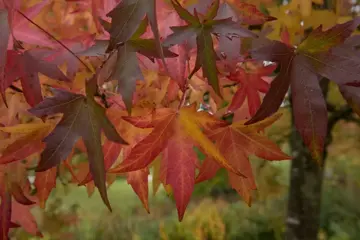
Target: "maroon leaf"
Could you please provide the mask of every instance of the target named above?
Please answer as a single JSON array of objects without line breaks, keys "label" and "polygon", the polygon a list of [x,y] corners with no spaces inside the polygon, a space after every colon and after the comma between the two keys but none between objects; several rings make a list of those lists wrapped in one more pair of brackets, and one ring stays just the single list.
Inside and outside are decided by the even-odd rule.
[{"label": "maroon leaf", "polygon": [[101,130],[104,130],[105,135],[111,140],[120,143],[127,144],[120,136],[105,114],[105,110],[92,99],[94,98],[61,90],[54,89],[55,97],[48,98],[33,108],[28,111],[39,117],[61,113],[63,113],[63,117],[52,133],[44,139],[46,146],[45,150],[41,153],[41,159],[36,171],[45,171],[57,165],[68,157],[77,141],[81,137],[84,142],[88,153],[90,169],[95,183],[99,190],[103,200],[110,210],[110,205],[107,197],[105,181],[105,174],[104,159],[101,144]]},{"label": "maroon leaf", "polygon": [[291,85],[292,93],[292,103],[295,125],[305,143],[309,148],[316,160],[321,160],[327,131],[327,112],[326,103],[321,90],[318,76],[313,74],[313,68],[307,63],[305,58],[301,56],[297,56],[294,60],[294,68],[293,68]]}]

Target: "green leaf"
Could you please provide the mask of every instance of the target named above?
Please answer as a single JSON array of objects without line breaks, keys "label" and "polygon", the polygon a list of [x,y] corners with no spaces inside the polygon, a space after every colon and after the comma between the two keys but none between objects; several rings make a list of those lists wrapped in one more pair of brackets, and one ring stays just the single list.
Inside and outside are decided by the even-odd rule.
[{"label": "green leaf", "polygon": [[200,60],[204,75],[208,80],[209,84],[213,87],[214,91],[220,96],[221,96],[219,84],[218,79],[218,71],[216,65],[216,54],[214,50],[213,42],[212,37],[210,31],[203,29],[203,31],[198,35],[197,42],[197,46],[200,50]]},{"label": "green leaf", "polygon": [[196,35],[197,49],[197,56],[195,65],[188,78],[191,78],[201,67],[204,75],[207,78],[209,83],[217,94],[221,96],[218,80],[218,71],[216,65],[217,55],[214,50],[212,34],[224,37],[220,38],[220,46],[225,43],[221,39],[227,38],[228,39],[244,37],[256,37],[257,35],[247,29],[242,27],[239,23],[235,22],[230,18],[214,20],[217,15],[220,2],[216,0],[211,4],[204,18],[203,22],[200,21],[195,8],[194,12],[195,16],[192,15],[175,0],[172,0],[173,6],[183,20],[187,21],[189,25],[183,26],[170,27],[173,33],[166,38],[163,44],[165,46],[171,46],[176,44],[180,44],[187,41]]},{"label": "green leaf", "polygon": [[148,22],[149,22],[147,17],[145,17],[141,22],[137,30],[133,35],[131,38],[132,39],[137,39],[141,37],[146,31],[147,30]]},{"label": "green leaf", "polygon": [[[130,40],[129,43],[135,51],[151,59],[154,58],[161,58],[160,54],[159,53],[156,48],[156,41],[153,39],[133,39],[135,40]],[[177,57],[178,55],[170,51],[166,48],[163,48],[163,52],[165,57],[169,58],[170,57]]]},{"label": "green leaf", "polygon": [[182,7],[178,0],[171,0],[171,2],[175,10],[178,14],[180,18],[187,22],[187,23],[192,25],[200,27],[199,26],[201,25],[199,19],[194,16],[186,9]]},{"label": "green leaf", "polygon": [[298,46],[297,51],[304,54],[315,54],[328,52],[332,48],[342,43],[349,37],[350,37],[353,32],[360,23],[360,17],[356,18],[356,19],[340,24],[334,26],[326,31],[322,31],[322,26],[320,26],[310,33],[306,39]]},{"label": "green leaf", "polygon": [[10,29],[8,21],[8,11],[5,9],[0,9],[0,77],[2,77],[1,75],[3,72],[5,66],[6,60],[6,52],[7,50],[9,37],[10,33]]},{"label": "green leaf", "polygon": [[205,20],[213,20],[217,15],[219,9],[220,3],[220,1],[218,0],[214,0],[208,10],[205,17]]}]

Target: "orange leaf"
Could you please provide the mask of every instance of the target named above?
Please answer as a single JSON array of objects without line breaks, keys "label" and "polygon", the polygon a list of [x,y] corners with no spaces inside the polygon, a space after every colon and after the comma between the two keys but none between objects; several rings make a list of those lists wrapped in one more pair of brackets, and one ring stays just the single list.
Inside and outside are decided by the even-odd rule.
[{"label": "orange leaf", "polygon": [[0,131],[6,132],[11,134],[11,138],[12,142],[2,151],[2,155],[0,158],[0,163],[4,164],[24,159],[34,153],[41,151],[44,146],[42,139],[49,134],[49,132],[53,129],[54,125],[51,121],[51,123],[47,122],[48,123],[37,122],[39,123],[19,124],[14,126],[8,127],[4,127],[0,128]]},{"label": "orange leaf", "polygon": [[42,237],[42,234],[38,228],[36,221],[30,210],[32,206],[28,206],[20,204],[15,201],[12,201],[12,206],[11,221],[16,224],[20,225],[25,231],[35,236]]},{"label": "orange leaf", "polygon": [[180,133],[171,138],[168,144],[167,151],[167,156],[168,160],[167,163],[166,184],[169,184],[172,188],[178,212],[179,221],[181,221],[184,215],[187,206],[190,200],[191,195],[193,191],[195,182],[195,173],[197,156],[193,149],[193,145],[188,137],[184,136]]},{"label": "orange leaf", "polygon": [[[260,122],[250,125],[244,125],[244,121],[235,123],[228,126],[216,129],[208,133],[209,138],[215,141],[215,145],[219,148],[228,162],[239,171],[241,172],[242,176],[237,175],[232,172],[228,172],[230,185],[240,194],[249,205],[251,200],[251,191],[256,189],[255,181],[253,175],[250,163],[248,159],[249,155],[254,155],[267,160],[281,160],[290,159],[290,157],[281,151],[279,147],[265,136],[259,132],[269,126],[281,116],[281,114],[276,114]],[[216,162],[211,159],[206,159],[202,165],[198,176],[197,177],[197,183],[213,177],[220,168],[220,167]]]},{"label": "orange leaf", "polygon": [[58,168],[54,167],[42,172],[36,172],[35,180],[35,184],[37,192],[37,196],[39,200],[39,203],[40,207],[44,209],[45,207],[46,200],[48,199],[50,192],[51,194],[52,189],[56,187],[56,181],[57,169]]},{"label": "orange leaf", "polygon": [[239,175],[239,172],[229,164],[210,139],[203,133],[202,129],[210,129],[215,126],[221,126],[226,124],[205,112],[197,112],[195,106],[184,107],[177,111],[169,108],[156,109],[154,113],[144,117],[124,117],[125,120],[139,127],[154,127],[150,134],[136,144],[123,162],[118,166],[108,171],[115,173],[122,173],[135,171],[143,169],[149,166],[161,152],[164,156],[161,160],[159,177],[165,186],[170,185],[173,190],[178,210],[179,219],[181,220],[191,195],[195,179],[196,157],[193,147],[197,146],[204,150],[205,153],[212,157],[223,167]]},{"label": "orange leaf", "polygon": [[148,179],[149,171],[146,167],[146,169],[136,170],[138,171],[129,172],[127,175],[127,180],[128,184],[130,184],[135,192],[138,196],[142,202],[145,209],[146,209],[148,213],[150,213],[148,201]]}]

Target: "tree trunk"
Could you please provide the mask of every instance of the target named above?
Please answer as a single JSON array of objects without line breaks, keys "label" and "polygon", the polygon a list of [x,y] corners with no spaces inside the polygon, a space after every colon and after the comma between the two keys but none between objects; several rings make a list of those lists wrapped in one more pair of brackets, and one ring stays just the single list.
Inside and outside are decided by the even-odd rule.
[{"label": "tree trunk", "polygon": [[306,146],[303,143],[301,137],[293,125],[292,135],[290,140],[293,158],[291,167],[289,196],[288,201],[288,215],[286,221],[287,227],[285,239],[292,240],[316,240],[320,223],[321,195],[323,175],[323,171],[311,157],[310,153]]}]

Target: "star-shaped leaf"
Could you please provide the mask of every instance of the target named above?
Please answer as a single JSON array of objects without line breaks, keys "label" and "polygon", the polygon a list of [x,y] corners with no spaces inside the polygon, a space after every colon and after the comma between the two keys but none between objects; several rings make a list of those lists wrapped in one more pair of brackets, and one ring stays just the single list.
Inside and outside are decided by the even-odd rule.
[{"label": "star-shaped leaf", "polygon": [[93,95],[84,96],[80,94],[75,94],[64,90],[54,89],[55,97],[48,98],[33,108],[28,111],[39,117],[61,113],[64,115],[52,133],[44,139],[46,146],[45,150],[41,153],[41,159],[37,167],[37,171],[45,171],[57,165],[68,157],[77,141],[81,137],[85,144],[88,155],[90,168],[95,184],[99,191],[104,202],[110,209],[110,205],[107,197],[105,181],[105,177],[104,158],[101,145],[101,130],[103,130],[107,138],[115,142],[126,144],[126,142],[121,138],[112,124],[107,118],[105,114],[105,110],[93,99]]},{"label": "star-shaped leaf", "polygon": [[[150,165],[160,153],[166,152],[170,161],[167,161],[166,182],[172,186],[174,192],[178,210],[179,219],[182,219],[186,206],[190,198],[195,180],[196,155],[192,146],[197,146],[204,150],[204,152],[211,156],[222,166],[235,173],[239,173],[237,169],[233,168],[223,157],[210,139],[205,136],[201,129],[225,124],[204,112],[196,112],[196,108],[194,105],[182,108],[178,111],[167,108],[156,109],[154,113],[148,116],[138,117],[125,117],[123,118],[139,128],[153,128],[152,132],[134,146],[129,154],[123,162],[118,166],[110,170],[110,172],[117,173],[121,173],[135,171],[143,169]],[[161,160],[166,161],[167,157]]]},{"label": "star-shaped leaf", "polygon": [[42,101],[42,97],[41,86],[39,80],[39,72],[53,79],[70,82],[71,81],[68,77],[64,75],[60,69],[54,64],[43,59],[45,53],[40,49],[31,49],[33,50],[28,50],[23,53],[12,51],[8,51],[8,56],[6,68],[5,73],[7,75],[4,79],[0,79],[1,89],[1,94],[4,94],[5,89],[10,86],[12,82],[18,78],[21,78],[21,82],[25,98],[28,103],[32,106],[37,104]]},{"label": "star-shaped leaf", "polygon": [[[234,123],[227,126],[218,128],[207,133],[210,139],[214,141],[216,146],[221,152],[228,162],[235,166],[243,175],[237,175],[232,172],[228,172],[229,180],[231,185],[245,200],[249,205],[251,198],[251,191],[256,189],[255,181],[253,175],[250,162],[248,158],[252,155],[268,160],[283,160],[290,159],[290,157],[282,152],[278,146],[270,140],[263,134],[259,133],[279,119],[282,114],[275,114],[269,118],[251,125],[244,125],[244,121]],[[220,167],[215,161],[208,157],[202,165],[197,178],[197,182],[199,182],[212,178],[220,168]]]},{"label": "star-shaped leaf", "polygon": [[271,65],[267,66],[259,66],[252,69],[248,68],[238,68],[232,72],[226,77],[231,80],[239,83],[238,89],[232,99],[230,106],[228,107],[228,111],[232,112],[240,108],[246,99],[248,103],[250,114],[252,117],[256,112],[261,104],[261,99],[259,93],[267,93],[270,86],[268,82],[263,79],[262,77],[270,75],[276,69],[277,65]]},{"label": "star-shaped leaf", "polygon": [[[107,62],[106,65],[112,66],[113,71],[110,74],[105,81],[112,80],[118,80],[118,90],[121,95],[124,102],[129,113],[131,112],[132,103],[133,99],[133,94],[135,90],[137,80],[143,80],[143,75],[139,65],[139,61],[137,55],[138,53],[144,55],[152,60],[155,58],[161,58],[157,50],[156,45],[156,41],[153,39],[143,39],[139,37],[146,31],[147,21],[145,18],[141,23],[137,31],[133,35],[130,39],[118,46],[116,50],[116,54],[113,54]],[[162,47],[162,50],[164,57],[176,57],[177,55],[166,48]],[[106,72],[105,74],[100,73],[104,76],[107,76]],[[107,69],[107,66],[102,69]]]},{"label": "star-shaped leaf", "polygon": [[356,18],[343,24],[339,24],[323,32],[321,26],[310,33],[296,48],[291,46],[286,45],[280,42],[261,39],[255,43],[255,47],[252,51],[252,57],[261,60],[266,60],[280,63],[280,72],[271,84],[269,91],[266,95],[257,113],[246,124],[250,124],[264,119],[277,111],[281,104],[291,84],[293,111],[295,119],[295,124],[303,139],[303,140],[310,150],[314,159],[321,161],[327,127],[327,111],[325,102],[319,84],[320,76],[326,77],[341,86],[345,84],[359,79],[360,71],[360,59],[354,49],[346,47],[346,40],[352,33],[360,23],[360,18]]},{"label": "star-shaped leaf", "polygon": [[157,19],[156,12],[156,0],[123,0],[111,11],[106,15],[112,19],[111,26],[109,30],[110,36],[110,42],[108,47],[108,51],[115,49],[117,44],[125,43],[130,39],[137,30],[145,16],[149,19],[149,21],[155,40],[155,45],[158,53],[163,60],[165,56],[161,45]]},{"label": "star-shaped leaf", "polygon": [[221,96],[218,80],[218,71],[216,65],[217,56],[214,50],[214,45],[212,37],[213,35],[220,36],[226,36],[227,38],[254,37],[257,35],[246,29],[241,27],[239,23],[233,21],[232,18],[216,19],[220,5],[218,0],[214,0],[204,15],[199,16],[199,15],[195,9],[195,15],[193,15],[187,10],[181,6],[177,0],[171,0],[174,8],[182,19],[188,23],[188,25],[171,27],[173,33],[165,39],[163,45],[168,47],[173,45],[180,44],[189,39],[196,37],[197,51],[197,56],[195,65],[188,78],[190,78],[198,71],[202,68],[203,73],[206,78],[217,94]]}]

